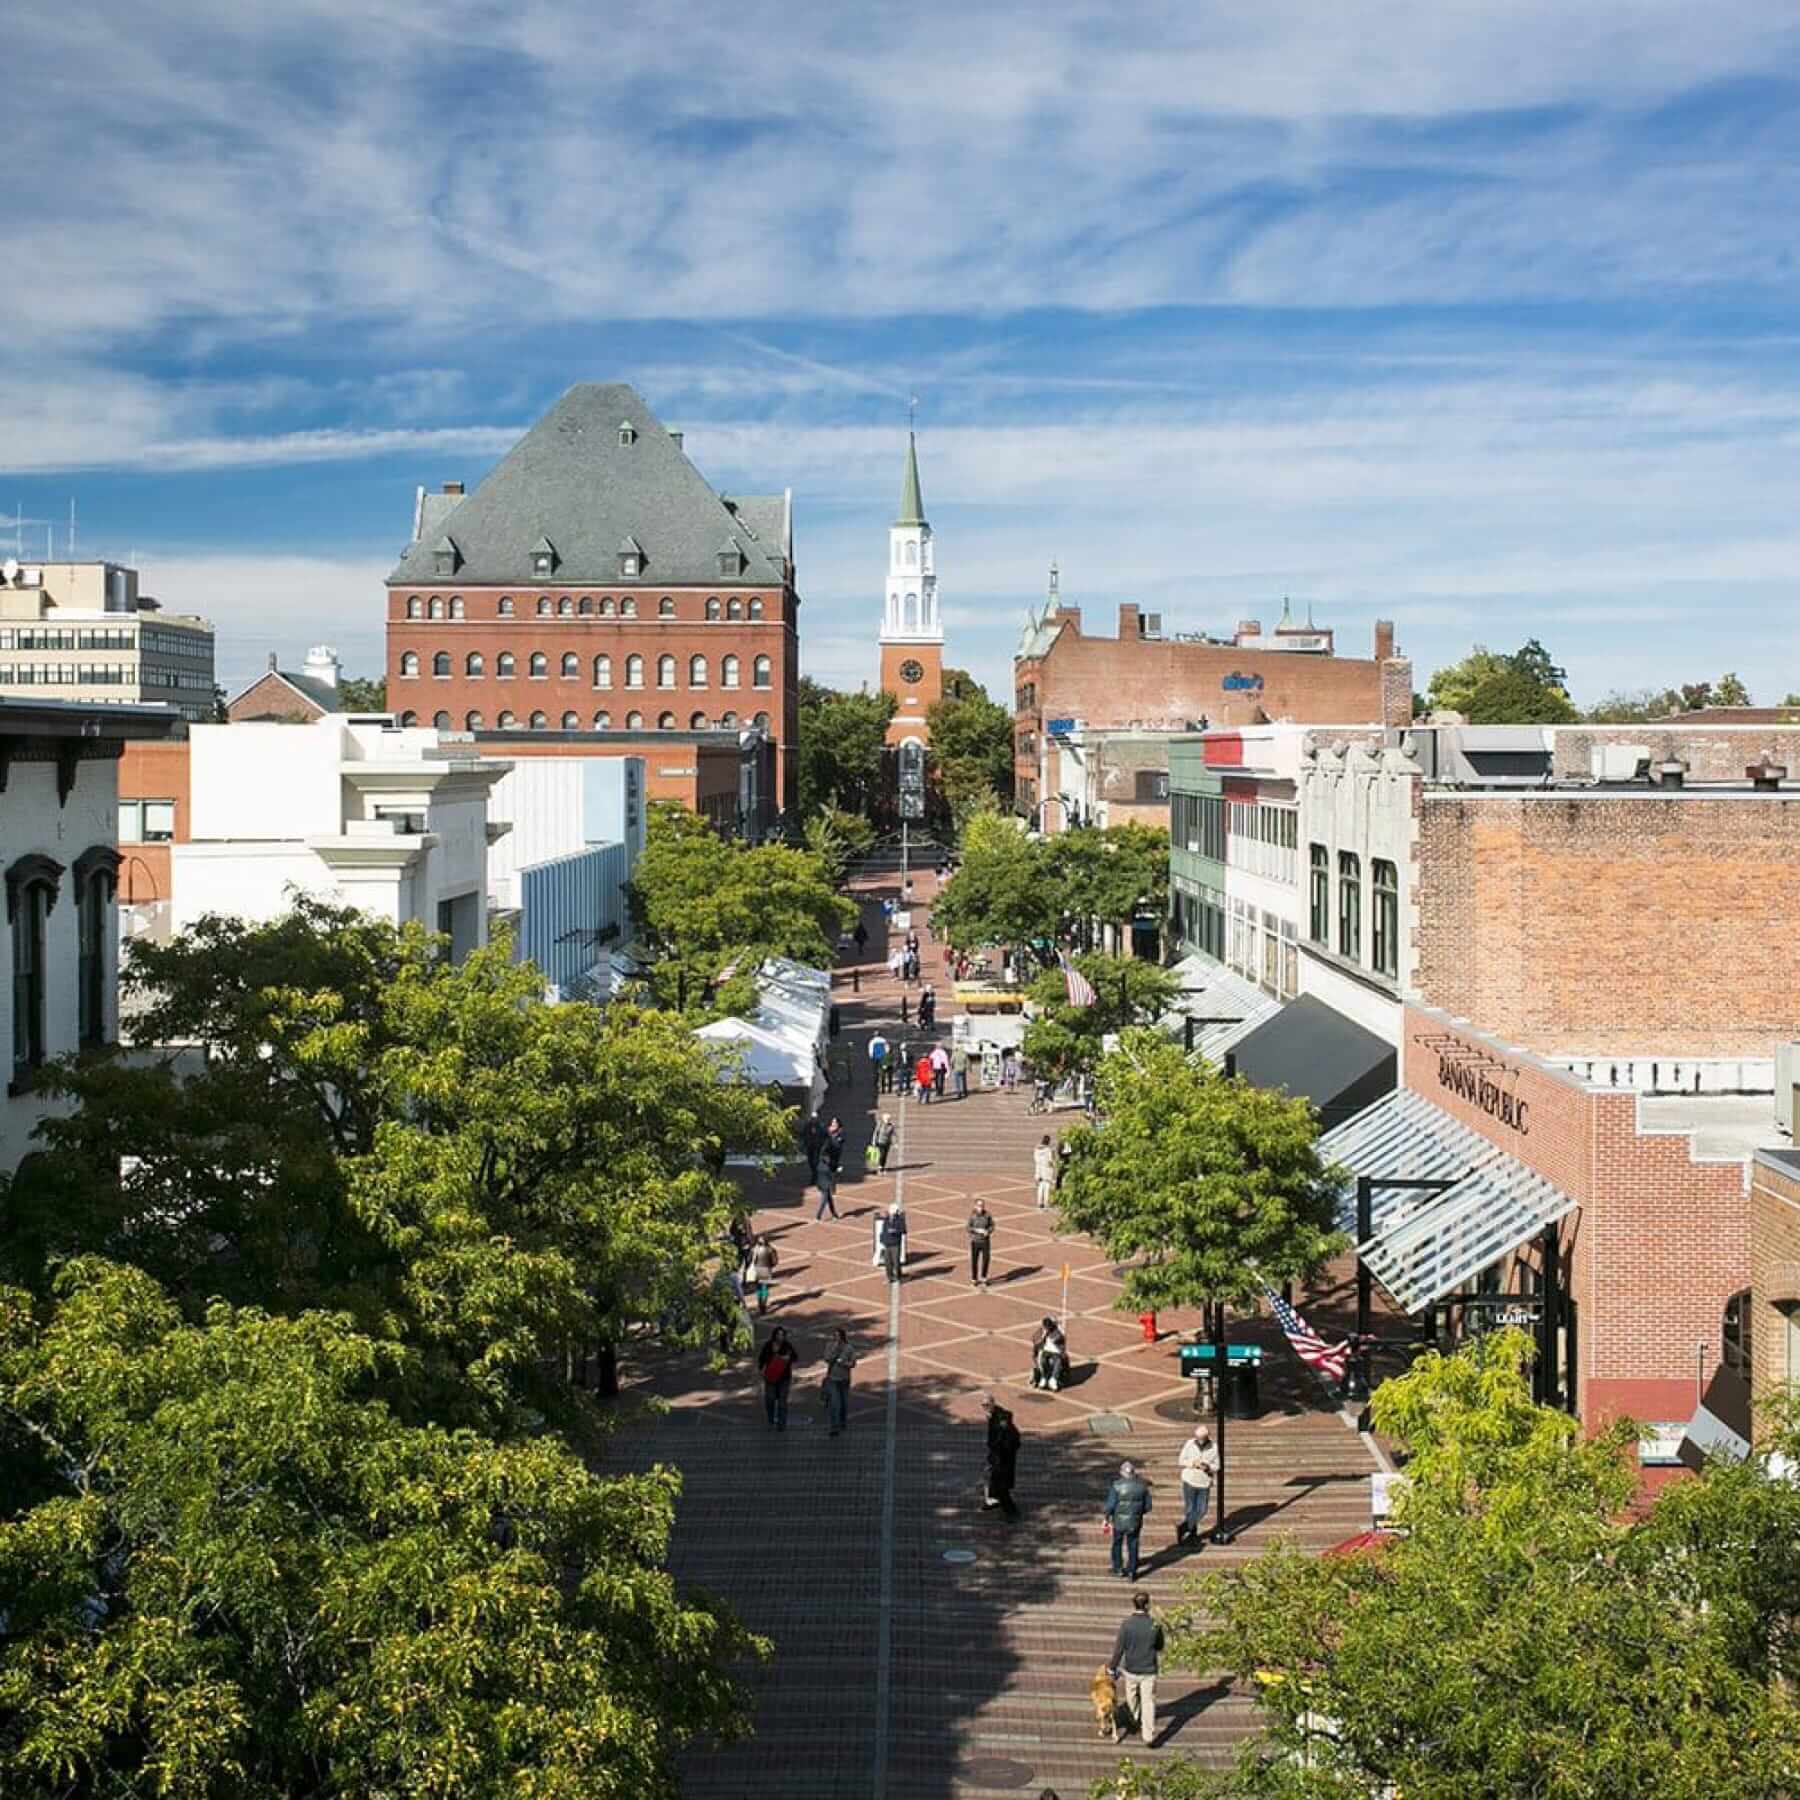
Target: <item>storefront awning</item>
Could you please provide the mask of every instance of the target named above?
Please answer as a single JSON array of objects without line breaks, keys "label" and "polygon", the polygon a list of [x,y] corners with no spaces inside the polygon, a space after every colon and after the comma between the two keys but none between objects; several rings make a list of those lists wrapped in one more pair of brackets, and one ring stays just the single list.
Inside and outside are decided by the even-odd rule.
[{"label": "storefront awning", "polygon": [[1396,1047],[1310,995],[1302,995],[1236,1042],[1236,1073],[1258,1086],[1277,1087],[1311,1100],[1327,1130],[1357,1114],[1395,1086]]},{"label": "storefront awning", "polygon": [[[1404,1312],[1413,1313],[1455,1292],[1481,1272],[1575,1209],[1577,1202],[1501,1148],[1417,1094],[1403,1090],[1391,1094],[1343,1124],[1320,1135],[1319,1155],[1357,1177],[1399,1180],[1445,1180],[1454,1184],[1441,1190],[1375,1188],[1372,1197],[1373,1236],[1356,1248],[1373,1275]],[[1355,1233],[1356,1195],[1353,1179],[1339,1199],[1338,1228]]]},{"label": "storefront awning", "polygon": [[1752,1429],[1750,1391],[1743,1375],[1719,1364],[1689,1424],[1678,1452],[1680,1461],[1697,1472],[1703,1469],[1709,1456],[1738,1461],[1750,1454]]},{"label": "storefront awning", "polygon": [[1194,1018],[1193,1050],[1211,1064],[1221,1064],[1224,1054],[1282,1008],[1279,1000],[1222,965],[1192,953],[1170,969],[1179,984],[1175,1005],[1162,1019],[1160,1028],[1172,1036],[1185,1036],[1185,1019]]}]

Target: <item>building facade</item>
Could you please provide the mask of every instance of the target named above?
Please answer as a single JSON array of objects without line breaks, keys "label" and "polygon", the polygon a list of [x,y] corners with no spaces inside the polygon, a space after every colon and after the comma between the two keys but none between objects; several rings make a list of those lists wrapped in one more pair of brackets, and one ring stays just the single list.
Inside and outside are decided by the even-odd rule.
[{"label": "building facade", "polygon": [[8,1082],[0,1103],[0,1174],[11,1174],[32,1147],[32,1133],[51,1105],[36,1089],[37,1072],[55,1056],[114,1043],[118,1037],[117,986],[118,758],[131,739],[161,737],[179,724],[166,709],[0,699],[0,872],[5,890],[4,981],[0,981],[0,1041],[9,1046]]},{"label": "building facade", "polygon": [[1177,735],[1219,727],[1252,727],[1279,722],[1404,725],[1411,719],[1411,664],[1395,652],[1392,624],[1377,622],[1373,659],[1339,658],[1330,632],[1287,625],[1265,634],[1258,620],[1243,621],[1231,639],[1164,634],[1161,619],[1129,603],[1119,607],[1117,637],[1104,638],[1083,633],[1081,609],[1062,602],[1059,571],[1053,569],[1046,608],[1029,623],[1014,661],[1015,781],[1020,809],[1049,833],[1064,829],[1082,791],[1081,771],[1065,752],[1076,733],[1097,729],[1128,729]]},{"label": "building facade", "polygon": [[628,385],[585,384],[572,388],[470,494],[457,481],[416,499],[411,541],[387,583],[387,698],[403,724],[449,731],[556,731],[604,747],[612,733],[739,731],[754,725],[774,744],[773,804],[789,805],[798,705],[798,612],[791,494],[734,498],[714,492],[687,457],[680,434],[665,429]]},{"label": "building facade", "polygon": [[880,641],[880,689],[896,698],[896,712],[886,734],[889,746],[929,745],[928,711],[943,695],[943,635],[932,530],[924,515],[915,444],[910,432],[900,510],[890,529],[888,565]]},{"label": "building facade", "polygon": [[107,562],[25,565],[10,557],[0,568],[0,695],[63,700],[93,705],[161,703],[188,720],[209,720],[215,713],[213,629],[203,618],[165,613],[156,600],[140,593],[138,571]]}]

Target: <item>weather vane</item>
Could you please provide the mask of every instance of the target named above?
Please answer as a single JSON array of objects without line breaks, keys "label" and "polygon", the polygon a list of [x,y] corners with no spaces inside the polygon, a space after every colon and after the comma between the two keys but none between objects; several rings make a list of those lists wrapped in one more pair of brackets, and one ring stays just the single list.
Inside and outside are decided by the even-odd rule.
[{"label": "weather vane", "polygon": [[914,392],[909,398],[909,433],[914,429],[916,420],[916,411],[919,404],[919,396]]}]

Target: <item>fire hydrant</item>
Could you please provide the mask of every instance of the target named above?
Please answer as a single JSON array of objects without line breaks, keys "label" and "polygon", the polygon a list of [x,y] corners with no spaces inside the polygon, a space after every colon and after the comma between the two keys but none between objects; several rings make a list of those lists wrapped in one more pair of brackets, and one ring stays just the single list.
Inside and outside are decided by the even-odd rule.
[{"label": "fire hydrant", "polygon": [[1155,1310],[1140,1313],[1139,1320],[1145,1342],[1154,1344],[1158,1340],[1157,1317]]}]

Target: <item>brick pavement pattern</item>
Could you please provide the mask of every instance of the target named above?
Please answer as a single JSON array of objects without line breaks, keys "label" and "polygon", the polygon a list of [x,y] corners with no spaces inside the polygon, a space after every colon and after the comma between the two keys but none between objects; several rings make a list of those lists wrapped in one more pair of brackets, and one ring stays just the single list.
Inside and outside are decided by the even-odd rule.
[{"label": "brick pavement pattern", "polygon": [[[786,1325],[802,1353],[785,1434],[767,1426],[749,1357],[720,1375],[693,1361],[625,1371],[629,1383],[672,1402],[666,1418],[617,1442],[618,1465],[672,1462],[685,1477],[671,1560],[680,1580],[720,1595],[776,1645],[771,1663],[752,1674],[756,1735],[741,1745],[689,1759],[684,1791],[698,1800],[964,1800],[1056,1788],[1069,1800],[1127,1756],[1225,1762],[1253,1724],[1251,1702],[1222,1681],[1166,1671],[1159,1682],[1157,1745],[1098,1742],[1086,1688],[1108,1654],[1131,1589],[1110,1575],[1099,1507],[1119,1460],[1131,1456],[1154,1483],[1139,1580],[1160,1604],[1178,1599],[1184,1573],[1250,1557],[1281,1533],[1322,1548],[1367,1526],[1370,1454],[1265,1320],[1242,1322],[1231,1335],[1264,1343],[1263,1416],[1228,1429],[1227,1493],[1233,1545],[1175,1548],[1178,1448],[1192,1425],[1192,1386],[1177,1373],[1175,1334],[1197,1327],[1198,1315],[1161,1315],[1158,1343],[1113,1307],[1120,1278],[1091,1241],[1055,1235],[1055,1214],[1034,1207],[1031,1147],[1070,1115],[1029,1116],[1027,1086],[930,1104],[879,1096],[901,1129],[886,1175],[865,1174],[862,1156],[876,1113],[865,1043],[877,1022],[897,1044],[922,1035],[898,1024],[898,989],[885,970],[880,876],[860,885],[871,936],[854,994],[846,965],[837,986],[857,1080],[827,1098],[851,1132],[836,1220],[818,1221],[802,1161],[756,1191],[756,1221],[782,1252],[768,1320]],[[981,1507],[985,1440],[980,1401],[990,1391],[1013,1411],[1022,1435],[1016,1525]],[[827,1435],[816,1362],[838,1323],[860,1350],[845,1434]],[[1030,1337],[1042,1315],[1060,1312],[1067,1266],[1071,1380],[1055,1395],[1029,1387]],[[896,1289],[873,1263],[873,1218],[898,1194],[910,1221],[908,1267]],[[990,1291],[970,1290],[964,1221],[978,1193],[996,1216]],[[1341,1275],[1333,1288],[1305,1299],[1315,1323],[1345,1326],[1351,1291]],[[919,905],[913,913],[949,1036],[949,988]]]}]

